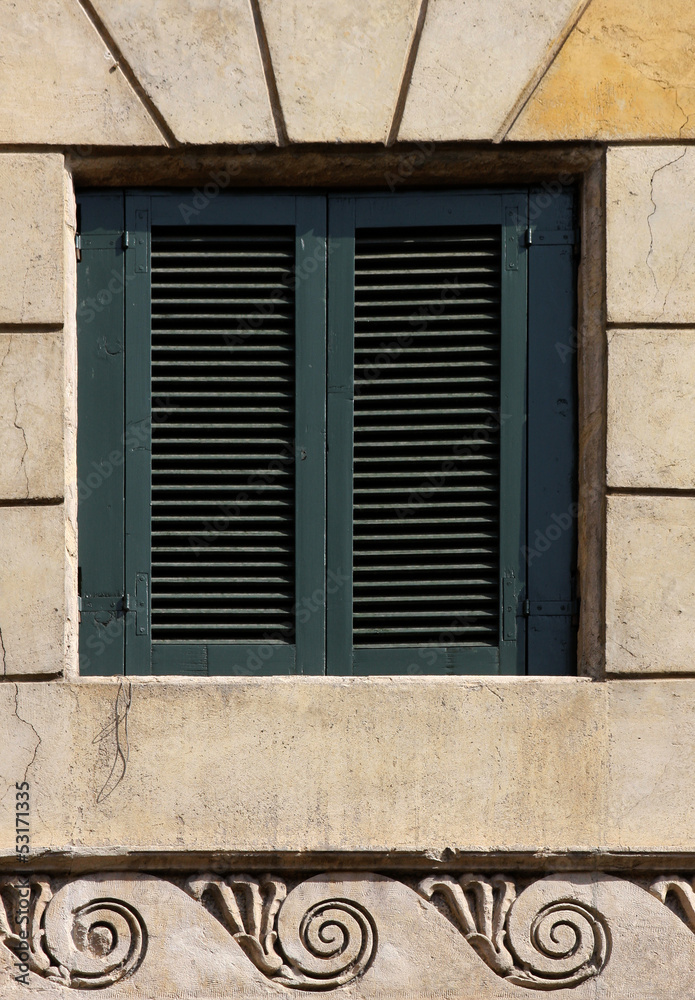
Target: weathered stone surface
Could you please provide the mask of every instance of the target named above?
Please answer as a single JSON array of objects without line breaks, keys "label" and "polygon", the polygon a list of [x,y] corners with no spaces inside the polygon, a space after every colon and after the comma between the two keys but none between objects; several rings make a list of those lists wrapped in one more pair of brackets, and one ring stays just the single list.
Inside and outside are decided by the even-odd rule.
[{"label": "weathered stone surface", "polygon": [[262,64],[249,0],[196,0],[195,4],[174,0],[96,0],[94,5],[135,72],[139,81],[179,141],[196,144],[274,142],[276,138]]},{"label": "weathered stone surface", "polygon": [[63,323],[64,188],[63,157],[55,154],[0,154],[0,230],[4,235],[0,248],[0,323]]},{"label": "weathered stone surface", "polygon": [[[560,999],[613,1000],[627,996],[641,1000],[692,1000],[695,947],[691,909],[695,894],[687,879],[676,877],[646,881],[645,887],[602,874],[553,875],[536,880],[519,892],[509,876],[430,877],[412,886],[369,872],[326,873],[305,879],[289,892],[282,876],[263,876],[194,874],[179,886],[149,875],[106,873],[73,879],[33,881],[29,889],[7,884],[0,910],[0,976],[4,996],[65,997],[66,989],[95,990],[115,1000],[148,996],[199,998],[305,996],[313,989],[363,1000],[397,997],[507,998],[515,1000],[546,990]],[[26,900],[29,973],[21,983],[16,980],[19,945],[9,928],[22,899]],[[684,905],[685,921],[664,904],[669,893]],[[212,899],[218,904],[215,917],[204,905]],[[450,905],[448,918],[439,907],[445,899]]]},{"label": "weathered stone surface", "polygon": [[617,323],[695,323],[695,150],[688,147],[659,146],[609,149],[607,168],[607,280],[608,319]]},{"label": "weathered stone surface", "polygon": [[695,132],[695,9],[689,0],[592,0],[567,41],[509,134],[512,140],[692,138]]},{"label": "weathered stone surface", "polygon": [[79,144],[136,144],[157,145],[164,142],[162,135],[79,3],[74,0],[11,0],[0,6],[0,143]]},{"label": "weathered stone surface", "polygon": [[[92,681],[75,685],[21,685],[20,716],[31,720],[43,740],[30,771],[38,815],[32,835],[35,850],[127,846],[135,850],[157,845],[199,850],[406,850],[415,846],[434,851],[465,845],[594,845],[599,839],[596,799],[603,793],[604,718],[596,699],[602,687],[580,680],[475,681],[438,679],[263,678],[196,683],[179,678],[133,684],[131,705],[117,683]],[[0,723],[14,712],[14,696],[0,687]],[[14,835],[0,815],[0,852],[14,848]],[[13,777],[0,758],[0,800]],[[54,669],[62,663],[61,649],[55,646]],[[118,745],[127,757],[125,775]],[[117,732],[114,723],[116,710],[122,722]]]},{"label": "weathered stone surface", "polygon": [[695,330],[612,330],[609,334],[608,361],[608,440],[607,457],[608,485],[618,487],[695,489]]},{"label": "weathered stone surface", "polygon": [[376,0],[368,5],[342,4],[328,0],[261,0],[260,5],[264,21],[281,103],[290,142],[383,142],[387,137],[392,120],[407,54],[419,7],[419,0]]},{"label": "weathered stone surface", "polygon": [[502,6],[483,0],[438,0],[429,5],[399,136],[402,140],[481,140],[495,137],[529,81],[550,56],[554,45],[577,5],[577,0],[509,0]]},{"label": "weathered stone surface", "polygon": [[606,669],[612,673],[674,673],[695,671],[695,498],[613,496],[608,499],[607,524]]},{"label": "weathered stone surface", "polygon": [[19,499],[61,497],[63,492],[64,470],[63,425],[63,354],[61,333],[22,333],[0,335],[0,455],[0,499]]},{"label": "weathered stone surface", "polygon": [[0,677],[27,674],[57,673],[62,671],[65,604],[65,537],[63,505],[0,507]]}]

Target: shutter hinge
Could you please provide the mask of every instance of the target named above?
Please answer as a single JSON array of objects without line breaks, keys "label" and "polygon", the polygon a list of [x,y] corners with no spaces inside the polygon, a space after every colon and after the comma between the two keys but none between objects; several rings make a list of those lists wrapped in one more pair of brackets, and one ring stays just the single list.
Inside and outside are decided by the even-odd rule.
[{"label": "shutter hinge", "polygon": [[567,601],[537,601],[525,600],[523,603],[523,613],[525,617],[550,616],[573,616],[577,614],[579,602],[575,600]]},{"label": "shutter hinge", "polygon": [[78,608],[80,612],[107,613],[119,616],[123,616],[129,613],[134,613],[136,617],[135,626],[137,635],[148,635],[150,626],[149,575],[144,573],[138,573],[136,577],[135,594],[80,596],[78,600]]},{"label": "shutter hinge", "polygon": [[77,262],[80,262],[82,258],[82,237],[80,233],[75,233],[75,244],[76,258]]},{"label": "shutter hinge", "polygon": [[561,245],[574,247],[579,241],[579,234],[577,230],[542,230],[532,226],[526,229],[524,242],[527,247],[536,246],[556,246]]}]

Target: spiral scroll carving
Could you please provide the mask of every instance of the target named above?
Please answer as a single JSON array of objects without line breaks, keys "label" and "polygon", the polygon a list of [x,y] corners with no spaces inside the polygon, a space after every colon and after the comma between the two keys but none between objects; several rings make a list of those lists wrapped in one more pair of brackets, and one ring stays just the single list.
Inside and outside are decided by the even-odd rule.
[{"label": "spiral scroll carving", "polygon": [[133,907],[121,900],[105,898],[92,900],[74,909],[72,921],[66,923],[64,919],[54,919],[55,910],[50,904],[46,912],[46,948],[60,971],[59,975],[50,977],[66,980],[70,986],[80,988],[101,988],[118,982],[134,972],[143,960],[146,950],[146,931],[140,916]]},{"label": "spiral scroll carving", "polygon": [[[306,890],[296,897],[291,892],[281,909],[278,920],[278,940],[288,962],[275,981],[296,988],[314,990],[327,990],[343,985],[364,973],[373,959],[377,944],[377,931],[372,917],[366,909],[356,901],[345,898],[323,898],[305,905]],[[307,883],[299,889],[305,890]]]},{"label": "spiral scroll carving", "polygon": [[562,899],[550,902],[537,908],[533,886],[520,896],[510,910],[507,929],[508,943],[520,966],[505,978],[524,987],[546,990],[572,987],[599,974],[608,960],[610,948],[609,934],[603,918],[598,912],[584,904],[572,899]]}]

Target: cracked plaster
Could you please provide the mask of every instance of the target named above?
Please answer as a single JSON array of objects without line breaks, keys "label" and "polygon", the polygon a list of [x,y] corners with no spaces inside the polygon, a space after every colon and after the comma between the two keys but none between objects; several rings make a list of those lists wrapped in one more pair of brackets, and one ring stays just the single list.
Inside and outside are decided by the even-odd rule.
[{"label": "cracked plaster", "polygon": [[585,12],[509,132],[508,138],[517,141],[592,139],[674,139],[695,137],[695,8],[689,0],[592,0]]},{"label": "cracked plaster", "polygon": [[64,461],[63,434],[63,366],[62,333],[23,332],[10,334],[0,333],[0,452],[4,460],[0,464],[0,499],[60,498],[63,493]]},{"label": "cracked plaster", "polygon": [[688,147],[670,146],[609,148],[607,159],[607,286],[608,320],[617,323],[690,323],[695,321],[695,151]]}]

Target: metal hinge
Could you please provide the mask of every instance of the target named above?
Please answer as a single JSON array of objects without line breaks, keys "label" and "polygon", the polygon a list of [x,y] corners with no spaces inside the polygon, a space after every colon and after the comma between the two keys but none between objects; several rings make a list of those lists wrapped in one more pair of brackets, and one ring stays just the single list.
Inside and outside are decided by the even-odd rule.
[{"label": "metal hinge", "polygon": [[525,600],[523,603],[523,613],[525,617],[548,616],[575,616],[578,612],[578,601],[574,600],[570,601],[537,601]]},{"label": "metal hinge", "polygon": [[75,238],[75,244],[76,258],[77,262],[80,262],[82,258],[82,238],[80,233],[76,233]]},{"label": "metal hinge", "polygon": [[150,624],[149,575],[145,573],[137,573],[136,578],[135,594],[80,596],[78,600],[79,612],[106,613],[123,616],[129,613],[135,613],[135,625],[136,635],[149,635]]},{"label": "metal hinge", "polygon": [[525,237],[525,244],[527,247],[534,246],[556,246],[560,245],[569,246],[574,246],[578,244],[579,240],[579,234],[577,230],[542,230],[532,226],[526,230]]}]

